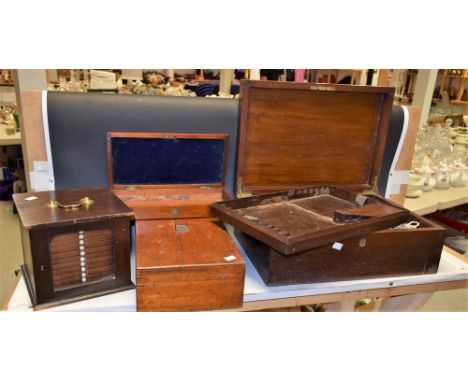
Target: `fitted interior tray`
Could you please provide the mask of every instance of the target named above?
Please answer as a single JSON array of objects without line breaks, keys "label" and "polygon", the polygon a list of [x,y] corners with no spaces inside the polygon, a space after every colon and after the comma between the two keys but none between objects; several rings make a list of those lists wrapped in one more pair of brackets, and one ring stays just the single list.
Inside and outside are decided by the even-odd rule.
[{"label": "fitted interior tray", "polygon": [[409,212],[405,209],[334,186],[323,185],[227,201],[219,202],[212,205],[212,214],[222,219],[236,228],[252,236],[284,254],[289,254],[318,247],[349,238],[362,235],[400,223],[408,217]]}]

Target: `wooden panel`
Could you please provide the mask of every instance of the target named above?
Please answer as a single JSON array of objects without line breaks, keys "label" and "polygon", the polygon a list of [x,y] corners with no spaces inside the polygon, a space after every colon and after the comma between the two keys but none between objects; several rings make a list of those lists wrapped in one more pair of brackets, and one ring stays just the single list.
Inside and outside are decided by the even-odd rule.
[{"label": "wooden panel", "polygon": [[349,239],[342,242],[343,246],[340,251],[332,249],[331,245],[292,255],[286,256],[271,249],[266,245],[236,230],[236,235],[262,278],[267,285],[284,285],[302,283],[323,282],[392,276],[400,276],[413,274],[436,273],[440,259],[445,231],[421,219],[422,224],[428,224],[430,228],[420,228],[416,230],[387,230],[376,232],[366,236]]},{"label": "wooden panel", "polygon": [[141,287],[137,286],[137,311],[192,311],[235,308],[242,305],[243,287],[243,276],[242,278],[220,279],[195,281],[185,282],[154,284],[145,285]]},{"label": "wooden panel", "polygon": [[166,189],[159,188],[149,189],[144,187],[136,190],[118,189],[114,190],[115,194],[130,208],[133,210],[137,219],[162,219],[185,218],[201,218],[210,216],[210,207],[212,203],[223,199],[223,189],[184,188]]},{"label": "wooden panel", "polygon": [[25,91],[20,93],[19,105],[22,142],[22,150],[24,158],[26,178],[28,190],[32,191],[29,176],[29,171],[34,171],[34,161],[47,161],[47,157],[44,134],[43,127],[42,102],[42,91]]},{"label": "wooden panel", "polygon": [[52,235],[49,244],[51,256],[51,269],[54,289],[69,287],[77,287],[78,285],[96,281],[102,278],[110,277],[114,276],[114,242],[112,226],[110,222],[89,225],[85,227],[78,225],[72,226],[62,229],[56,229],[56,234]]},{"label": "wooden panel", "polygon": [[[229,201],[218,202],[212,205],[212,213],[238,229],[252,236],[284,254],[291,254],[326,245],[335,242],[358,236],[362,237],[377,230],[401,223],[408,217],[409,212],[388,202],[384,199],[370,198],[333,186],[324,185],[250,197]],[[345,205],[352,206],[348,215],[346,209],[342,209]],[[334,219],[329,218],[333,211]],[[337,204],[336,198],[342,199]]]},{"label": "wooden panel", "polygon": [[177,264],[183,264],[183,258],[181,248],[176,236],[175,225],[174,221],[170,220],[165,221],[149,220],[136,220],[136,265],[137,269],[162,266],[169,266]]},{"label": "wooden panel", "polygon": [[224,257],[232,255],[237,257],[231,264],[243,263],[232,241],[219,220],[215,219],[196,219],[186,220],[137,220],[136,225],[137,240],[136,244],[137,260],[137,269],[170,266],[200,265],[205,264],[212,266],[216,264],[226,264]]},{"label": "wooden panel", "polygon": [[[28,229],[37,226],[47,226],[73,224],[80,222],[90,222],[103,219],[106,217],[112,218],[123,217],[133,217],[133,212],[118,198],[112,192],[102,189],[70,189],[68,190],[61,190],[30,193],[14,194],[13,199],[17,208],[20,219],[23,226]],[[90,197],[94,202],[88,206],[83,205],[78,208],[69,209],[55,208],[50,208],[46,205],[51,201],[57,201],[63,204],[75,204],[85,197]],[[25,200],[32,196],[37,198],[31,201]]]},{"label": "wooden panel", "polygon": [[265,187],[272,189],[282,189],[314,184],[329,183],[348,185],[372,184],[379,173],[388,127],[393,98],[394,88],[364,87],[337,85],[325,85],[290,83],[282,83],[270,81],[241,81],[241,121],[238,156],[238,179],[243,190],[255,191]]},{"label": "wooden panel", "polygon": [[[137,283],[137,310],[142,311],[185,311],[219,309],[226,309],[241,306],[243,297],[245,266],[243,259],[219,220],[215,219],[179,219],[177,220],[137,220],[136,225]],[[226,260],[227,256],[235,256],[233,261]]]}]

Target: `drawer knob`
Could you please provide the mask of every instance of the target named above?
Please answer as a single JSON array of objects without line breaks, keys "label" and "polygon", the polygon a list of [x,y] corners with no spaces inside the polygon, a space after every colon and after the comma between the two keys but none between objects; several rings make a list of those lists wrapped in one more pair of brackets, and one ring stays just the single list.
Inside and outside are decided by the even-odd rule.
[{"label": "drawer knob", "polygon": [[84,282],[88,281],[87,280],[86,277],[82,277],[81,281]]}]

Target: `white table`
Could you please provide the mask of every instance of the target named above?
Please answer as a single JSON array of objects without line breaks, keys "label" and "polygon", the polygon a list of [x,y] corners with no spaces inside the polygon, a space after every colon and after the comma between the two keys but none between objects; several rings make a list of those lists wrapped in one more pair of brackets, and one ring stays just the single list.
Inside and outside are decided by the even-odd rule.
[{"label": "white table", "polygon": [[[266,286],[235,238],[233,237],[246,263],[246,271],[243,307],[235,310],[256,310],[288,307],[319,303],[341,303],[362,298],[400,296],[405,295],[431,294],[436,291],[441,290],[464,288],[468,287],[468,265],[461,256],[457,257],[447,247],[443,252],[437,274],[372,279],[336,282],[270,287]],[[47,309],[49,311],[136,311],[136,294],[135,289]],[[18,282],[5,308],[10,311],[32,311],[30,299],[23,278],[19,277]],[[132,254],[132,280],[135,280],[135,258],[133,249]]]},{"label": "white table", "polygon": [[468,202],[468,187],[466,184],[465,187],[453,187],[443,190],[439,190],[433,189],[432,191],[424,193],[418,198],[405,198],[404,207],[412,211],[421,215],[429,214],[437,211],[454,207]]}]

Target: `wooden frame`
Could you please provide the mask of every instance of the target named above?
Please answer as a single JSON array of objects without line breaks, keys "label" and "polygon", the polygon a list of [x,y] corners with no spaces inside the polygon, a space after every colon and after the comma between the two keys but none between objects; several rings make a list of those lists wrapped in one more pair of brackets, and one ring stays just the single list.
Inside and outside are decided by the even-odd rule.
[{"label": "wooden frame", "polygon": [[347,190],[328,185],[308,188],[250,197],[229,201],[218,202],[212,205],[212,214],[284,254],[290,254],[319,247],[340,240],[366,235],[377,230],[401,223],[404,219],[409,217],[408,211],[385,202],[371,198],[367,198],[369,204],[388,206],[388,213],[381,216],[368,218],[369,219],[331,227],[327,227],[294,236],[283,232],[278,232],[276,227],[270,227],[257,220],[239,214],[237,210],[253,206],[259,206],[270,200],[273,202],[279,199],[287,201],[299,199],[315,195],[325,189],[329,190],[328,194],[335,195],[344,200],[352,201],[357,200],[358,195]]},{"label": "wooden frame", "polygon": [[[345,85],[277,82],[271,81],[255,81],[241,80],[240,125],[238,140],[237,165],[237,189],[239,194],[246,191],[256,193],[272,192],[292,188],[298,188],[319,183],[335,183],[335,179],[328,179],[321,181],[313,180],[312,170],[306,177],[308,183],[271,184],[248,184],[245,180],[249,171],[247,155],[253,150],[255,144],[249,141],[249,119],[251,114],[255,116],[259,113],[255,108],[258,104],[253,96],[257,90],[270,89],[280,91],[284,90],[291,91],[291,97],[300,94],[307,94],[302,92],[310,92],[316,96],[321,93],[325,95],[330,93],[355,94],[374,102],[371,106],[375,124],[369,128],[375,129],[372,136],[373,144],[372,153],[368,155],[370,162],[369,173],[357,184],[347,184],[355,189],[371,188],[375,184],[379,174],[386,140],[393,101],[394,88],[380,87],[369,87]],[[284,159],[288,159],[292,163],[294,158],[298,162],[303,158],[295,156],[296,152],[291,152],[291,157],[282,158],[278,153],[271,152],[272,162],[280,163]],[[346,111],[351,114],[343,117],[343,123],[353,118],[354,110],[350,109]],[[284,128],[299,128],[297,120]],[[308,153],[312,158],[318,150],[310,149]],[[327,106],[338,109],[342,106],[338,103]],[[269,126],[265,126],[265,135],[270,133]],[[291,171],[297,171],[289,178],[294,179],[293,175],[299,172],[291,167]],[[336,145],[342,145],[346,141],[339,141]],[[320,109],[316,115],[320,115]],[[280,137],[272,139],[283,139]],[[333,143],[331,138],[329,144]],[[280,142],[274,140],[275,144]],[[321,108],[321,104],[316,107]],[[313,145],[314,141],[309,143]]]},{"label": "wooden frame", "polygon": [[[172,188],[176,189],[181,188],[200,188],[204,186],[208,186],[211,188],[224,188],[228,157],[229,155],[229,134],[193,133],[171,133],[149,132],[107,132],[107,151],[108,173],[108,179],[110,188],[114,190],[123,189],[127,189],[133,187],[140,189],[165,189]],[[220,183],[206,185],[204,184],[165,184],[143,185],[138,184],[132,185],[119,185],[113,184],[113,177],[112,146],[112,138],[138,138],[183,139],[195,139],[218,140],[223,140],[223,172]]]}]

